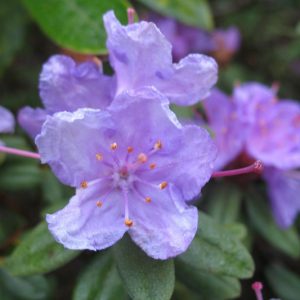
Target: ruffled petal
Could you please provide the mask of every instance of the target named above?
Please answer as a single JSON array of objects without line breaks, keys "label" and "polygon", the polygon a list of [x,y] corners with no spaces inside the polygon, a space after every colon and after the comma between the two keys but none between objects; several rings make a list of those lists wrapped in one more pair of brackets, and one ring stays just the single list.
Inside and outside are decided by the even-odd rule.
[{"label": "ruffled petal", "polygon": [[107,185],[105,181],[97,180],[89,184],[86,189],[79,189],[66,207],[59,211],[46,217],[50,231],[58,242],[62,244],[69,249],[81,249],[100,250],[108,247],[112,245],[120,239],[128,229],[124,223],[124,216],[119,193],[115,192],[108,193],[106,197],[102,197],[107,191]]},{"label": "ruffled petal", "polygon": [[218,149],[218,155],[214,165],[216,170],[222,169],[224,167],[231,161],[241,152],[247,136],[246,129],[238,117],[235,104],[231,101],[227,95],[217,89],[213,89],[210,96],[204,101],[204,105],[209,127],[212,129],[214,141]]},{"label": "ruffled petal", "polygon": [[147,196],[151,197],[152,201],[148,203],[141,197],[132,195],[132,205],[130,208],[131,217],[133,221],[133,226],[129,229],[129,233],[134,242],[139,246],[150,256],[156,259],[167,259],[178,255],[184,252],[188,247],[192,241],[196,233],[198,222],[197,208],[185,205],[182,199],[180,193],[170,186],[168,189],[161,191],[161,190],[141,185],[139,186],[140,192]]},{"label": "ruffled petal", "polygon": [[0,132],[5,133],[11,133],[14,131],[15,123],[14,117],[12,113],[4,107],[0,106]]},{"label": "ruffled petal", "polygon": [[300,167],[300,107],[298,103],[290,100],[276,103],[270,107],[267,111],[260,113],[255,124],[252,128],[249,136],[247,140],[247,151],[254,157],[263,161],[265,165],[272,166],[282,169],[288,169]]},{"label": "ruffled petal", "polygon": [[53,116],[49,116],[43,126],[41,133],[37,136],[36,141],[41,157],[42,163],[48,163],[58,178],[64,183],[76,187],[80,186],[81,182],[93,180],[106,173],[106,165],[101,161],[97,161],[96,156],[99,152],[106,159],[110,157],[107,153],[110,149],[110,143],[109,138],[114,132],[114,125],[110,117],[109,113],[102,111],[90,109],[80,109],[73,113],[63,112],[58,113]]},{"label": "ruffled petal", "polygon": [[110,60],[115,70],[117,78],[117,94],[120,94],[122,91],[150,86],[154,87],[167,96],[170,101],[180,105],[191,105],[207,95],[208,91],[217,80],[217,65],[213,59],[202,55],[191,55],[186,57],[177,64],[172,64],[171,45],[155,25],[149,22],[140,22],[126,26],[122,26],[112,11],[104,14],[104,22],[108,37],[107,44],[110,54]]},{"label": "ruffled petal", "polygon": [[300,171],[282,171],[278,169],[272,168],[267,168],[264,173],[264,177],[267,182],[268,186],[268,193],[271,201],[273,213],[277,223],[283,228],[287,228],[293,224],[295,219],[298,214],[300,210],[300,201],[299,197],[300,191]]},{"label": "ruffled petal", "polygon": [[24,107],[19,111],[18,116],[18,121],[22,128],[33,138],[35,138],[41,131],[42,126],[45,121],[47,116],[47,112],[43,109],[38,108],[34,109],[30,107]]},{"label": "ruffled petal", "polygon": [[54,55],[43,66],[39,83],[40,95],[47,111],[50,114],[61,111],[74,111],[79,108],[105,108],[111,103],[114,91],[114,78],[103,75],[101,68],[92,62],[85,62],[77,65],[72,58],[62,55]]}]

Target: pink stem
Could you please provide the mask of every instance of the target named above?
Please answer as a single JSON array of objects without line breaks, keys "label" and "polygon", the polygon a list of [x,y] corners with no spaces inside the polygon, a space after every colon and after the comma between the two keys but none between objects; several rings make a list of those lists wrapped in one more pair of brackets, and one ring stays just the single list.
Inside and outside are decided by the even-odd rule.
[{"label": "pink stem", "polygon": [[135,13],[136,13],[134,9],[132,8],[128,8],[127,10],[128,24],[133,24],[134,22]]},{"label": "pink stem", "polygon": [[18,149],[8,147],[4,146],[0,146],[0,152],[2,152],[19,156],[31,158],[38,159],[40,160],[40,155],[37,153],[32,152]]},{"label": "pink stem", "polygon": [[234,176],[243,174],[254,173],[261,174],[262,170],[263,170],[263,166],[261,161],[256,161],[251,165],[243,168],[230,170],[220,171],[213,172],[212,177],[214,178],[223,177]]},{"label": "pink stem", "polygon": [[262,290],[263,288],[263,284],[260,282],[254,282],[252,285],[252,289],[253,289],[256,295],[257,300],[263,300]]}]

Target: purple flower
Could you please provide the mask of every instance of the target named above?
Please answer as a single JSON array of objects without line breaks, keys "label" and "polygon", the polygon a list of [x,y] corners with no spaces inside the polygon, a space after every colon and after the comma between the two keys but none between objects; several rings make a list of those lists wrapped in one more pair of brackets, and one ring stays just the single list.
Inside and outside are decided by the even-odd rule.
[{"label": "purple flower", "polygon": [[21,110],[18,118],[22,127],[34,138],[39,131],[47,115],[62,111],[68,111],[72,112],[80,108],[86,107],[103,109],[110,105],[121,92],[147,87],[155,88],[168,97],[170,102],[180,105],[191,105],[207,96],[210,89],[217,81],[217,65],[213,59],[203,55],[196,54],[187,56],[177,64],[172,64],[171,45],[153,23],[143,22],[122,26],[112,11],[104,15],[104,22],[108,37],[107,46],[110,56],[110,62],[115,71],[114,76],[110,77],[103,74],[101,67],[92,62],[77,64],[69,57],[61,55],[52,56],[44,65],[40,76],[39,91],[45,109],[34,109],[27,107]]},{"label": "purple flower", "polygon": [[[272,204],[274,215],[279,225],[283,227],[286,227],[291,225],[300,208],[300,201],[297,201],[296,194],[300,192],[300,177],[290,176],[296,171],[292,170],[300,167],[300,107],[298,103],[292,100],[278,101],[276,94],[276,90],[256,83],[249,83],[238,86],[234,90],[233,97],[229,98],[224,94],[219,91],[213,91],[208,100],[204,104],[208,117],[208,121],[215,134],[215,141],[219,151],[220,155],[217,159],[216,167],[221,168],[225,166],[236,158],[242,153],[246,154],[250,159],[261,160],[266,167],[266,171],[263,175],[268,185],[268,190]],[[285,201],[286,196],[290,199]]]},{"label": "purple flower", "polygon": [[12,113],[5,108],[1,106],[0,107],[0,132],[3,133],[11,133],[14,131],[15,123]]},{"label": "purple flower", "polygon": [[168,100],[154,90],[144,90],[137,93],[127,93],[118,96],[116,104],[105,110],[80,109],[73,113],[61,112],[47,118],[42,130],[36,141],[43,162],[49,164],[54,172],[63,183],[76,187],[76,193],[65,208],[47,217],[49,228],[55,238],[67,248],[101,250],[117,242],[127,231],[131,237],[148,255],[158,259],[166,259],[184,252],[194,237],[197,227],[197,209],[185,203],[199,194],[202,187],[210,178],[212,171],[212,164],[216,155],[216,149],[207,132],[199,127],[191,125],[182,127],[168,107]]},{"label": "purple flower", "polygon": [[205,30],[179,23],[175,20],[170,18],[160,17],[156,15],[151,15],[150,19],[155,22],[158,27],[171,43],[173,47],[172,51],[174,59],[178,60],[190,53],[200,53],[213,54],[220,63],[227,63],[231,58],[240,48],[241,36],[239,31],[236,27],[232,26],[226,29],[217,29],[210,32]]}]

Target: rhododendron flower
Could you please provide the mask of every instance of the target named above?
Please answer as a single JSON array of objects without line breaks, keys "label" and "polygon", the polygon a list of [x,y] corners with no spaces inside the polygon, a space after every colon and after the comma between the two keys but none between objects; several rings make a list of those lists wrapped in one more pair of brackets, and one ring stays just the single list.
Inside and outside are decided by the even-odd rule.
[{"label": "rhododendron flower", "polygon": [[191,105],[207,96],[210,89],[217,81],[217,66],[214,60],[204,55],[196,54],[189,55],[176,64],[172,64],[171,45],[155,25],[144,21],[137,23],[122,26],[112,11],[105,14],[103,18],[107,34],[107,44],[110,62],[116,73],[112,76],[104,75],[100,66],[92,62],[77,64],[69,57],[61,55],[52,56],[44,65],[40,76],[39,91],[45,109],[34,109],[27,107],[21,110],[19,114],[19,121],[22,127],[33,137],[40,132],[41,127],[47,116],[60,111],[73,111],[85,107],[102,109],[110,105],[118,94],[127,91],[147,87],[152,87],[167,96],[170,102],[180,105]]},{"label": "rhododendron flower", "polygon": [[232,26],[226,29],[217,29],[210,32],[205,30],[180,23],[173,19],[155,15],[151,15],[150,20],[154,22],[171,43],[173,47],[172,50],[173,56],[175,60],[179,60],[189,53],[200,53],[213,54],[219,62],[225,63],[229,61],[231,58],[240,48],[241,36],[238,28]]},{"label": "rhododendron flower", "polygon": [[236,87],[231,99],[216,89],[204,104],[207,114],[209,124],[215,133],[215,141],[218,147],[220,155],[216,163],[216,168],[222,168],[241,153],[246,154],[249,158],[261,160],[265,166],[265,171],[263,175],[268,185],[268,191],[272,201],[273,213],[279,225],[283,227],[290,226],[300,209],[300,203],[298,195],[300,191],[300,174],[293,169],[300,168],[300,107],[297,102],[290,100],[278,101],[275,89],[254,83],[249,83]]},{"label": "rhododendron flower", "polygon": [[216,156],[216,148],[206,130],[193,125],[181,126],[173,113],[169,110],[167,98],[152,89],[136,92],[124,93],[118,96],[112,106],[106,110],[88,109],[80,109],[72,113],[62,112],[49,116],[36,140],[42,162],[49,164],[53,171],[62,182],[76,188],[76,193],[65,208],[47,217],[49,228],[55,238],[67,248],[101,250],[117,242],[127,231],[136,244],[140,246],[148,255],[158,259],[165,259],[178,255],[187,249],[197,231],[197,208],[186,203],[199,194],[203,185],[208,181],[212,173],[212,164]]},{"label": "rhododendron flower", "polygon": [[[0,107],[0,133],[11,133],[14,131],[15,123],[12,113],[5,108],[1,106]],[[2,144],[1,140],[0,143],[1,144]]]}]

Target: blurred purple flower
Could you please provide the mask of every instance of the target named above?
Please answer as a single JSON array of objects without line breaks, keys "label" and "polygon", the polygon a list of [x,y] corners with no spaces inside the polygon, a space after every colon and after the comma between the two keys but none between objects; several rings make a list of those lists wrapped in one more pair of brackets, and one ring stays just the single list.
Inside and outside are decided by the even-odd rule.
[{"label": "blurred purple flower", "polygon": [[107,42],[110,62],[115,71],[115,75],[111,77],[104,75],[101,68],[92,62],[86,62],[77,65],[71,58],[61,55],[52,56],[44,65],[41,73],[39,86],[40,94],[45,110],[26,107],[20,111],[18,119],[22,127],[33,137],[38,133],[47,115],[62,111],[74,111],[79,108],[89,107],[102,109],[110,105],[116,96],[125,91],[133,90],[145,87],[152,87],[167,96],[170,102],[180,105],[191,105],[207,96],[210,89],[217,81],[217,65],[213,59],[204,55],[197,54],[189,55],[176,64],[172,64],[171,46],[164,36],[153,23],[143,21],[125,26],[121,25],[111,10],[103,16],[104,23],[108,37]]},{"label": "blurred purple flower", "polygon": [[[4,107],[0,106],[0,133],[11,133],[14,131],[15,123],[14,117],[12,113]],[[3,143],[0,139],[0,145],[3,145]]]},{"label": "blurred purple flower", "polygon": [[150,256],[157,259],[166,259],[184,252],[194,237],[197,227],[197,209],[185,203],[199,194],[202,187],[209,179],[212,173],[212,163],[216,156],[216,149],[207,131],[192,125],[182,127],[168,107],[168,99],[152,89],[120,94],[112,106],[106,110],[88,109],[80,109],[73,113],[61,112],[47,118],[43,126],[41,134],[37,136],[36,142],[43,162],[50,164],[54,172],[62,182],[77,188],[76,193],[65,208],[47,217],[49,228],[55,238],[67,248],[101,250],[117,242],[127,231],[133,240],[138,245]]},{"label": "blurred purple flower", "polygon": [[[266,167],[266,171],[263,175],[268,184],[268,189],[270,197],[272,201],[273,213],[279,225],[286,228],[292,224],[297,213],[300,209],[300,202],[297,198],[297,191],[300,192],[300,177],[290,176],[296,172],[292,170],[300,167],[300,105],[296,102],[291,100],[279,101],[276,96],[277,90],[257,83],[247,83],[236,87],[231,98],[217,90],[213,91],[210,97],[204,103],[208,118],[208,121],[215,134],[215,141],[219,151],[220,155],[217,159],[216,164],[216,168],[222,168],[237,157],[240,153],[245,153],[251,158],[257,160],[261,160]],[[286,202],[285,197],[290,197]]]},{"label": "blurred purple flower", "polygon": [[179,60],[190,53],[200,53],[213,54],[220,64],[226,64],[231,58],[240,48],[241,36],[239,31],[236,27],[232,26],[227,29],[217,29],[210,32],[202,29],[182,24],[173,19],[155,15],[151,15],[149,20],[152,20],[171,43],[173,47],[172,52],[175,60]]}]

